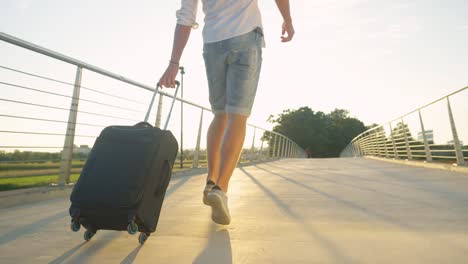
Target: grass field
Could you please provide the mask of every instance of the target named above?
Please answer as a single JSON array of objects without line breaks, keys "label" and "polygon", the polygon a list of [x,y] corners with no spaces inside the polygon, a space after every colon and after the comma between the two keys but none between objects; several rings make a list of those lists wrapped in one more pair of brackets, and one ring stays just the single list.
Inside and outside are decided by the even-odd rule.
[{"label": "grass field", "polygon": [[[53,175],[44,175],[40,176],[22,177],[4,178],[0,178],[0,191],[4,191],[16,189],[20,189],[34,187],[47,186],[58,182],[58,174]],[[80,174],[73,174],[70,176],[71,182],[76,182]]]},{"label": "grass field", "polygon": [[[4,191],[18,189],[45,186],[58,183],[58,172],[60,165],[59,163],[48,162],[39,164],[29,163],[7,164],[0,164],[0,191]],[[81,169],[84,165],[84,161],[74,161],[72,167],[72,174],[70,178],[70,182],[76,182],[79,177]],[[183,164],[183,168],[180,168],[180,164],[178,160],[174,165],[173,172],[175,172],[190,169],[192,166],[192,160],[185,160]],[[199,161],[199,167],[206,167],[207,163],[206,161]]]}]

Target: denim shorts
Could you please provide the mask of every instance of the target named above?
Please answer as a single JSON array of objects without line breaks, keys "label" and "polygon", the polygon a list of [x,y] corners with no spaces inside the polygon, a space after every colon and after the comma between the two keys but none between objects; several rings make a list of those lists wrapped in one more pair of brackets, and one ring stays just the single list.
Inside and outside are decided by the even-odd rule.
[{"label": "denim shorts", "polygon": [[204,44],[203,51],[209,88],[209,100],[214,114],[229,113],[250,116],[256,93],[262,61],[263,32],[261,28],[258,28],[248,33],[217,42],[207,43]]}]

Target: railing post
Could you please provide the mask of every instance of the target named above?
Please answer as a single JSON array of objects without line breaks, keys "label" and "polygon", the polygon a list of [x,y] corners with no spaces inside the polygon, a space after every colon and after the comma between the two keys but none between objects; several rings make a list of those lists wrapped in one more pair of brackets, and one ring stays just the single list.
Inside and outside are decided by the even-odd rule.
[{"label": "railing post", "polygon": [[260,159],[262,159],[264,154],[263,152],[263,148],[264,142],[263,138],[261,139],[260,154]]},{"label": "railing post", "polygon": [[282,148],[282,136],[280,135],[278,135],[278,152],[277,157],[281,158],[282,152],[281,154]]},{"label": "railing post", "polygon": [[282,148],[281,148],[282,150],[281,157],[283,157],[284,159],[285,155],[286,145],[286,140],[283,136],[282,139]]},{"label": "railing post", "polygon": [[[412,155],[411,150],[409,144],[408,137],[407,133],[408,134],[406,130],[404,130],[403,133],[404,133],[404,137],[405,143],[407,154],[408,160],[412,160]],[[401,120],[401,121],[403,129],[404,129],[404,122],[402,117]],[[409,131],[409,126],[408,129]]]},{"label": "railing post", "polygon": [[277,152],[278,148],[277,143],[278,145],[278,135],[276,134],[272,134],[274,135],[274,139],[273,142],[274,140],[273,153],[273,158],[276,158],[277,156]]},{"label": "railing post", "polygon": [[287,158],[288,157],[287,154],[288,150],[287,152],[288,148],[288,139],[285,137],[283,138],[284,142],[284,150],[283,157]]},{"label": "railing post", "polygon": [[398,155],[395,142],[393,134],[393,132],[392,127],[390,122],[389,124],[391,135],[392,141],[394,154],[394,158],[396,158],[397,160],[398,156]]},{"label": "railing post", "polygon": [[273,135],[270,131],[269,133],[268,142],[268,147],[267,158],[269,159],[273,157],[274,149],[274,140]]},{"label": "railing post", "polygon": [[462,150],[462,147],[459,140],[453,115],[449,99],[447,95],[447,100],[448,110],[451,128],[453,136],[454,147],[455,149],[457,161],[457,165],[461,166],[465,165],[464,158]]},{"label": "railing post", "polygon": [[388,158],[389,158],[388,150],[387,145],[387,140],[384,128],[382,126],[382,136],[383,144],[385,152],[385,157]]},{"label": "railing post", "polygon": [[58,184],[60,186],[64,186],[70,182],[70,172],[72,163],[73,153],[74,140],[79,100],[80,91],[82,74],[82,67],[78,66],[77,68],[73,96],[71,103],[66,133],[64,142],[64,146],[62,152]]},{"label": "railing post", "polygon": [[351,147],[352,155],[353,157],[357,157],[359,156],[357,152],[357,148],[355,144],[353,143],[351,143],[352,149]]},{"label": "railing post", "polygon": [[277,158],[281,158],[281,141],[282,139],[280,135],[276,135],[278,136],[277,145]]},{"label": "railing post", "polygon": [[372,133],[372,136],[370,138],[372,150],[372,152],[374,156],[378,156],[378,147],[376,143],[377,139],[377,137],[375,133]]},{"label": "railing post", "polygon": [[292,158],[293,156],[293,143],[290,139],[289,144],[290,147],[289,148],[289,157]]},{"label": "railing post", "polygon": [[160,93],[159,98],[157,112],[156,116],[155,127],[161,128],[160,127],[162,115],[163,97],[165,97],[161,94]]},{"label": "railing post", "polygon": [[256,127],[254,127],[254,131],[253,136],[251,150],[251,156],[255,154],[254,152],[255,144],[254,146],[255,142],[256,132]]},{"label": "railing post", "polygon": [[385,145],[385,142],[386,140],[384,131],[380,128],[379,129],[379,135],[380,145],[383,151],[383,152],[382,156],[387,157],[388,153],[387,155],[387,149]]},{"label": "railing post", "polygon": [[192,166],[194,168],[198,168],[199,164],[199,159],[200,145],[202,129],[203,119],[204,110],[202,107],[201,112],[201,113],[199,125],[197,138],[196,147],[194,155],[194,158]]},{"label": "railing post", "polygon": [[432,157],[429,145],[426,134],[423,122],[422,115],[420,110],[418,110],[420,123],[422,136],[423,137],[425,153],[426,157],[426,161],[431,162],[432,162]]},{"label": "railing post", "polygon": [[[183,162],[184,158],[183,151],[183,132],[184,128],[183,127],[184,121],[183,123],[184,117],[184,113],[183,108],[184,104],[182,100],[181,103],[181,113],[180,140],[180,167],[182,170],[183,166]],[[184,87],[184,77],[185,71],[183,66],[179,67],[179,68],[181,75],[181,99],[185,98],[184,97],[183,89]]]}]

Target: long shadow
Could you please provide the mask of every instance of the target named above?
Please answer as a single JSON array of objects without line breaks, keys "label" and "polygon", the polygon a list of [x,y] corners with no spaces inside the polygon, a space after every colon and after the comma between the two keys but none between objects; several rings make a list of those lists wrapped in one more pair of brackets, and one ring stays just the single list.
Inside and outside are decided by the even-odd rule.
[{"label": "long shadow", "polygon": [[[303,176],[309,176],[315,179],[319,179],[325,182],[328,182],[347,187],[364,191],[372,192],[380,196],[384,195],[404,202],[410,201],[418,204],[423,206],[430,207],[438,209],[439,208],[430,203],[416,200],[410,198],[406,198],[396,195],[382,191],[378,191],[374,189],[358,186],[351,184],[343,182],[336,181],[325,177],[318,176],[314,174],[309,174],[294,170],[279,168],[276,169],[281,169],[286,171],[290,173],[299,173]],[[256,166],[258,169],[263,170],[269,173],[282,177],[282,175],[276,173],[261,167]],[[335,172],[327,172],[331,175],[344,176],[348,176],[348,175]]]},{"label": "long shadow", "polygon": [[206,264],[210,263],[217,264],[232,264],[232,252],[230,238],[228,229],[223,229],[217,230],[217,225],[213,223],[210,223],[210,231],[207,244],[203,250],[195,259],[193,262],[195,264]]},{"label": "long shadow", "polygon": [[130,253],[129,254],[126,258],[121,261],[120,264],[132,264],[136,258],[138,254],[142,247],[143,246],[139,245]]},{"label": "long shadow", "polygon": [[68,212],[65,210],[39,220],[32,223],[15,229],[0,236],[0,245],[10,242],[19,238],[26,235],[31,234],[40,229],[48,225],[52,222],[59,219],[64,218],[68,216]]},{"label": "long shadow", "polygon": [[333,242],[319,234],[318,232],[308,225],[305,224],[303,217],[297,214],[289,208],[289,206],[284,202],[276,195],[262,184],[254,177],[243,168],[239,169],[248,177],[266,194],[274,201],[281,210],[285,212],[291,217],[299,222],[307,232],[317,240],[330,254],[335,260],[335,263],[355,263],[355,261],[352,257],[348,255]]},{"label": "long shadow", "polygon": [[[432,195],[451,201],[458,203],[468,203],[468,196],[466,192],[457,192],[453,190],[444,188],[441,186],[434,184],[432,179],[426,179],[422,178],[423,176],[416,180],[414,179],[405,179],[404,176],[399,176],[394,174],[390,174],[386,171],[379,169],[374,169],[380,174],[379,176],[398,181],[406,183],[402,187],[406,187],[411,190],[416,190],[432,194]],[[462,179],[465,179],[463,174],[456,173],[443,171],[441,169],[440,174],[447,174],[443,180],[449,182],[451,178],[451,174],[459,174]],[[420,168],[410,168],[415,171],[419,170],[421,171],[424,170],[431,171],[431,173],[435,173],[436,169]],[[406,174],[411,172],[405,171],[405,175]],[[439,180],[436,181],[439,182]]]},{"label": "long shadow", "polygon": [[182,186],[189,180],[196,175],[192,175],[190,176],[185,176],[174,184],[170,185],[170,187],[166,190],[166,194],[165,196],[167,197],[174,193],[174,192]]},{"label": "long shadow", "polygon": [[78,245],[67,251],[60,256],[48,263],[51,264],[59,264],[64,262],[65,261],[72,255],[77,251],[83,246],[87,243],[86,242],[82,242],[82,243]]},{"label": "long shadow", "polygon": [[[442,174],[448,174],[444,180],[450,181],[450,175],[456,174],[464,178],[464,175],[459,173],[420,167],[413,167],[402,164],[393,164],[382,161],[375,161],[376,163],[389,164],[388,169],[383,169],[379,166],[367,167],[367,169],[375,172],[384,179],[391,179],[384,182],[388,183],[394,181],[400,183],[399,186],[406,188],[412,191],[419,191],[430,194],[448,201],[459,203],[468,203],[468,195],[464,192],[455,192],[454,190],[443,188],[440,186],[433,183],[433,180],[424,178],[426,176],[414,176],[410,173],[419,172],[428,172],[431,174],[437,173]],[[396,168],[395,169],[395,165],[400,167]],[[396,172],[397,170],[398,174],[392,172]]]},{"label": "long shadow", "polygon": [[325,197],[338,203],[346,206],[357,211],[370,215],[374,216],[384,221],[398,226],[402,228],[411,229],[415,229],[415,227],[408,224],[399,219],[383,214],[376,212],[352,202],[319,190],[305,184],[284,176],[278,173],[270,172],[271,174],[279,177],[300,187],[319,194]]},{"label": "long shadow", "polygon": [[[282,167],[276,165],[270,164],[266,164],[264,165],[269,166],[278,169],[284,170],[290,172],[292,171],[297,172],[304,175],[310,175],[316,177],[316,175],[308,174],[304,174],[303,171],[291,170],[290,168],[286,169]],[[362,177],[356,175],[352,175],[353,178],[358,179],[363,181],[374,182],[380,182],[374,179],[374,180],[368,178]],[[310,169],[310,167],[304,167],[304,169]],[[327,170],[327,174],[328,173],[331,171]],[[319,178],[322,179],[326,179],[324,178]]]},{"label": "long shadow", "polygon": [[[113,232],[109,232],[101,236],[99,230],[91,241],[84,243],[85,247],[80,250],[78,254],[74,255],[69,259],[70,263],[88,263],[89,259],[91,258],[98,252],[107,245],[113,241],[113,240],[121,233],[117,231]],[[133,241],[136,243],[136,240]]]}]

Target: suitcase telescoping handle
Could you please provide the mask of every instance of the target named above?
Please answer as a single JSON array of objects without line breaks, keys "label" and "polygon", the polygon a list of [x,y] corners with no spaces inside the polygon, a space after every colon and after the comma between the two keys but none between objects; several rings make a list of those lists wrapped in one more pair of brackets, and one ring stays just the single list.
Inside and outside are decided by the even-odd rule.
[{"label": "suitcase telescoping handle", "polygon": [[[175,80],[176,85],[176,89],[174,93],[173,98],[169,112],[163,130],[166,130],[170,119],[174,104],[177,97],[178,91],[180,86],[180,82],[176,81]],[[154,101],[156,94],[157,94],[161,84],[157,83],[156,87],[151,100],[148,110],[146,114],[144,122],[147,123],[149,118],[150,113],[153,106]],[[162,94],[159,96],[163,96]]]}]

